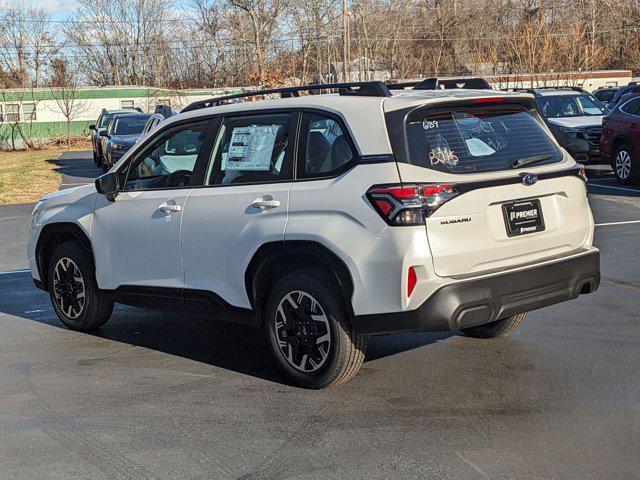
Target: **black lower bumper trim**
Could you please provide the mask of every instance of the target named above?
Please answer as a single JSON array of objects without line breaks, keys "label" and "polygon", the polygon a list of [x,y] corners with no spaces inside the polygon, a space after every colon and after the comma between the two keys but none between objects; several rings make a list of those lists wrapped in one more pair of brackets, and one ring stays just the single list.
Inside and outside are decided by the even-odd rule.
[{"label": "black lower bumper trim", "polygon": [[471,327],[487,323],[576,298],[583,293],[591,293],[597,289],[600,281],[599,252],[595,251],[586,254],[544,265],[488,277],[460,282],[444,286],[438,290],[417,309],[403,312],[356,316],[354,320],[354,327],[357,334],[372,335],[403,331],[445,331]]}]

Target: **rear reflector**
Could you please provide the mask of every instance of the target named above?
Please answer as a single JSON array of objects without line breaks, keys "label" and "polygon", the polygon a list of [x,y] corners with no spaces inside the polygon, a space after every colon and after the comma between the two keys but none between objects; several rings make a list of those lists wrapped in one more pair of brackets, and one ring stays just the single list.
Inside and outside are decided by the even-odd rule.
[{"label": "rear reflector", "polygon": [[407,226],[424,224],[425,219],[432,215],[443,204],[455,197],[458,193],[453,185],[431,184],[412,184],[410,185],[383,185],[370,187],[366,195],[370,202],[381,216],[389,225],[398,226]]},{"label": "rear reflector", "polygon": [[410,297],[417,283],[417,276],[414,267],[409,267],[408,271],[407,284],[407,297]]}]

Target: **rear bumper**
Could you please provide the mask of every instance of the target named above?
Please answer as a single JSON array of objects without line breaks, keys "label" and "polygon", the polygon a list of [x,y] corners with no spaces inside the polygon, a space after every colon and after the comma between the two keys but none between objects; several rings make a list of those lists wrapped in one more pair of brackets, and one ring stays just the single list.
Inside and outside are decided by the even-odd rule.
[{"label": "rear bumper", "polygon": [[599,251],[594,249],[586,253],[566,259],[517,271],[445,285],[439,289],[415,310],[382,314],[356,316],[354,320],[354,329],[359,334],[370,335],[404,331],[446,331],[466,328],[488,323],[511,316],[577,298],[582,293],[591,293],[598,288],[600,280]]}]

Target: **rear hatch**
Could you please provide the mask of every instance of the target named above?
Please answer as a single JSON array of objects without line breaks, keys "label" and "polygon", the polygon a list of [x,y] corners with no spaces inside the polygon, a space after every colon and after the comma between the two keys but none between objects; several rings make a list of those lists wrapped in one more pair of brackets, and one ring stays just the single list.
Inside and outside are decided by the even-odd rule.
[{"label": "rear hatch", "polygon": [[575,166],[561,151],[542,126],[542,121],[531,107],[499,98],[459,102],[449,106],[414,109],[406,114],[405,132],[406,157],[399,156],[398,167],[402,184],[434,184],[452,186],[442,200],[436,200],[425,221],[435,271],[438,276],[455,277],[471,275],[523,265],[565,255],[578,250],[589,240],[592,222],[584,182]]}]

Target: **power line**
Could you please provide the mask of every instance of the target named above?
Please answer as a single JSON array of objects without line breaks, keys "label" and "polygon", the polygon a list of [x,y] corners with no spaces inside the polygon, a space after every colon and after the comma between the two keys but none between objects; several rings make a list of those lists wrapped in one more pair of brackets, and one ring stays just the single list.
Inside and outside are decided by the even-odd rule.
[{"label": "power line", "polygon": [[[62,41],[58,44],[44,44],[0,45],[0,51],[9,50],[16,52],[30,49],[41,51],[49,49],[58,50],[66,48],[141,48],[153,46],[181,50],[196,47],[209,48],[219,48],[219,42],[223,47],[234,44],[241,45],[253,44],[252,40],[224,38],[217,42],[211,40],[189,45],[183,39],[175,40],[159,40],[143,42],[114,42],[110,41],[86,43]],[[422,42],[500,40],[514,37],[510,33],[472,36],[433,37],[350,37],[351,41],[363,43],[374,42]],[[301,39],[299,34],[283,34],[271,39],[265,43],[294,43],[302,41],[309,43],[314,42],[342,41],[342,35],[336,34]],[[598,32],[601,35],[640,31],[640,27],[627,27]],[[571,37],[576,36],[571,32],[549,32],[539,38],[550,37]],[[31,52],[23,51],[26,55]]]}]

